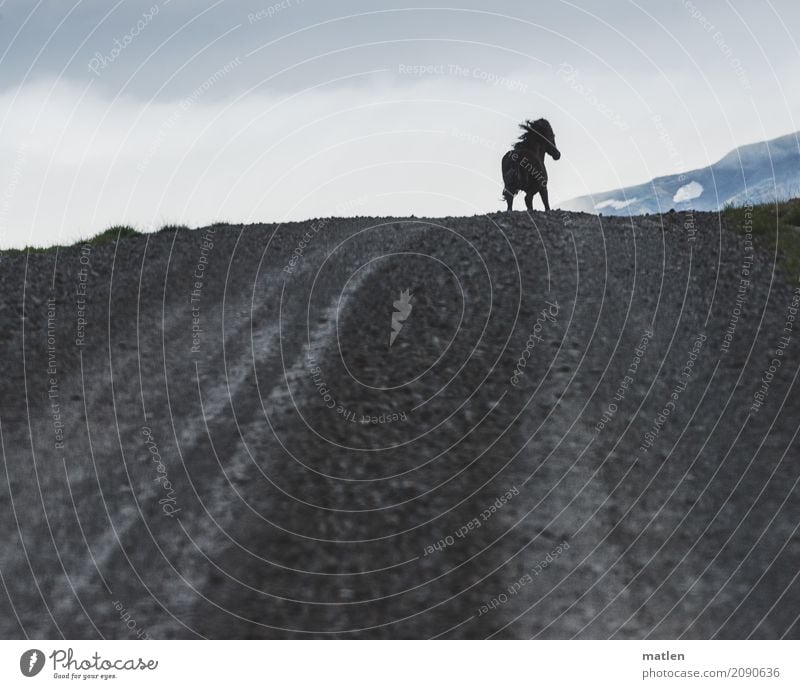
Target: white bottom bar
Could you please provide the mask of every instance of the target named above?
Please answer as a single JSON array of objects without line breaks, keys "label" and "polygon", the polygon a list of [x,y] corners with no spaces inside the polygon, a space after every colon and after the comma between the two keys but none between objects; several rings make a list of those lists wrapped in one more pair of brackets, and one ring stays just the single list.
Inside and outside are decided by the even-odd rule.
[{"label": "white bottom bar", "polygon": [[[324,687],[328,689],[416,689],[424,687],[456,687],[460,689],[507,687],[593,687],[672,686],[800,687],[799,642],[729,641],[638,642],[634,641],[330,641],[110,641],[106,642],[12,641],[0,642],[0,687],[110,683],[116,686],[184,687],[202,686]],[[30,673],[41,667],[33,677],[24,676],[23,669]]]}]

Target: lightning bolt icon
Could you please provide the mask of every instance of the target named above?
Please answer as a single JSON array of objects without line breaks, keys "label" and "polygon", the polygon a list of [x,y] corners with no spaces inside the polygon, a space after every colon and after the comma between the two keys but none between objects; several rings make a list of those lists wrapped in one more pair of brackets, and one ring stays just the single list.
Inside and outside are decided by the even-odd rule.
[{"label": "lightning bolt icon", "polygon": [[411,300],[412,296],[409,290],[400,291],[400,298],[392,303],[396,311],[392,315],[392,321],[391,325],[392,329],[389,345],[391,346],[399,333],[402,329],[403,323],[409,316],[413,307]]}]

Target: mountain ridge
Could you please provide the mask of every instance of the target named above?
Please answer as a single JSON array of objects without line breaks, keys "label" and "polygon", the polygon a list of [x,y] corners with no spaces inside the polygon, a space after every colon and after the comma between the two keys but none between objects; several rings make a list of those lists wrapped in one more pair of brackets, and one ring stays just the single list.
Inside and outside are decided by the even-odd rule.
[{"label": "mountain ridge", "polygon": [[664,212],[670,209],[687,210],[717,211],[728,205],[741,205],[785,200],[800,195],[800,132],[793,132],[769,140],[742,145],[728,152],[713,164],[679,173],[657,176],[647,182],[572,198],[559,205],[565,210],[616,215],[633,215]]}]

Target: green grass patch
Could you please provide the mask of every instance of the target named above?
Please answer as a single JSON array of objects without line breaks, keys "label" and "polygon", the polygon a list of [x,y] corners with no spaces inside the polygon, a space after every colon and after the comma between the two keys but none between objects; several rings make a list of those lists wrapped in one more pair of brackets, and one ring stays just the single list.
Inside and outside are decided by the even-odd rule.
[{"label": "green grass patch", "polygon": [[[144,234],[130,226],[124,225],[113,226],[93,237],[76,241],[70,246],[75,246],[87,244],[94,246],[98,246],[106,244],[110,242],[115,242],[119,239],[124,239],[141,236]],[[20,249],[6,249],[0,250],[0,256],[9,257],[27,254],[41,254],[46,253],[60,249],[68,248],[68,245],[53,245],[45,247],[40,247],[30,246]],[[178,226],[166,226],[158,232],[170,229],[178,229]]]},{"label": "green grass patch", "polygon": [[38,247],[28,246],[21,249],[9,248],[0,250],[0,257],[13,257],[26,254],[40,254],[47,253],[56,249],[56,246],[46,247]]},{"label": "green grass patch", "polygon": [[159,229],[153,234],[158,234],[170,232],[174,232],[189,231],[190,229],[187,225],[171,224],[166,224]]},{"label": "green grass patch", "polygon": [[800,284],[800,198],[777,203],[756,204],[750,207],[744,206],[726,206],[722,212],[726,227],[731,230],[743,234],[748,230],[748,223],[755,242],[763,248],[774,247],[776,238],[778,243],[778,263],[785,271],[790,284]]},{"label": "green grass patch", "polygon": [[87,240],[78,243],[82,244],[87,243],[93,246],[96,246],[121,239],[139,236],[143,234],[129,226],[122,225],[118,226],[114,226]]}]

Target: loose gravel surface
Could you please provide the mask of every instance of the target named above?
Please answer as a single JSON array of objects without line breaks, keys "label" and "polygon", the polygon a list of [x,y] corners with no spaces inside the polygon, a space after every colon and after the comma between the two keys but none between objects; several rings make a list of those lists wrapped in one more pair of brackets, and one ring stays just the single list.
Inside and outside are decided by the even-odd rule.
[{"label": "loose gravel surface", "polygon": [[775,265],[773,251],[723,227],[715,214],[606,218],[576,213],[516,213],[441,219],[323,219],[302,223],[185,229],[38,254],[0,257],[3,377],[0,381],[0,515],[5,526],[0,559],[0,635],[6,638],[354,638],[797,638],[800,634],[800,508],[798,447],[800,331],[793,319],[800,295]]}]

